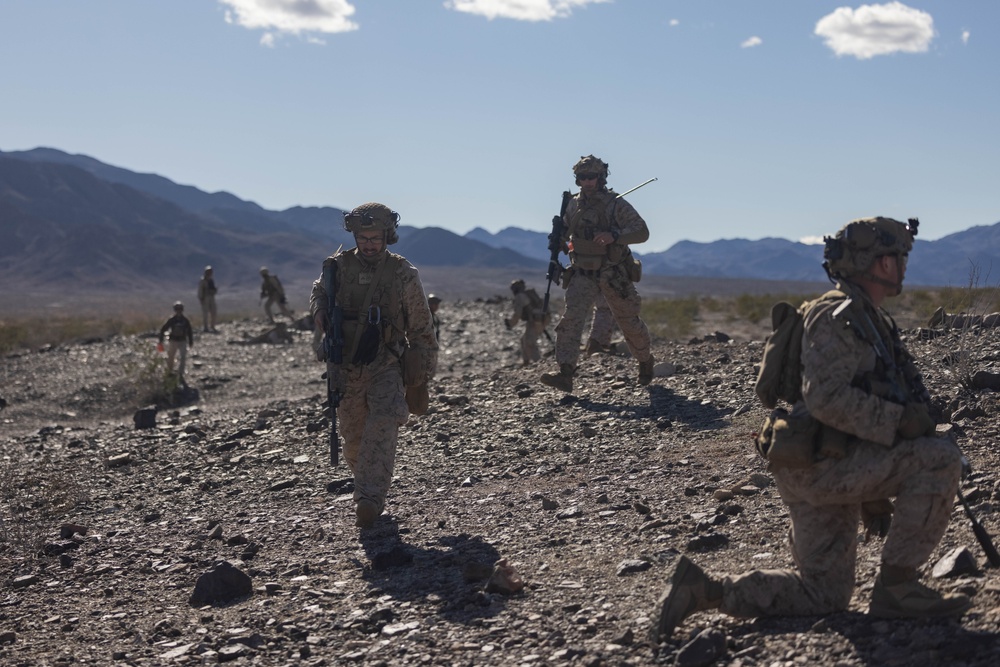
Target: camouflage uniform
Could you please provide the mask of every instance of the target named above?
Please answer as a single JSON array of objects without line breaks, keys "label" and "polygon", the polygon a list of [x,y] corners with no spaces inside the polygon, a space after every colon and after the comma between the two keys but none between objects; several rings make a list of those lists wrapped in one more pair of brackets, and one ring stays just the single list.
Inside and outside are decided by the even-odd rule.
[{"label": "camouflage uniform", "polygon": [[[628,245],[646,242],[649,236],[647,225],[631,205],[606,187],[607,165],[593,156],[585,156],[574,167],[578,184],[582,173],[596,168],[600,177],[598,188],[590,193],[583,189],[569,201],[563,219],[561,241],[570,258],[570,264],[564,284],[568,281],[564,314],[556,328],[557,337],[555,354],[563,381],[557,376],[543,375],[543,383],[568,389],[578,361],[583,330],[599,296],[603,296],[632,354],[640,363],[640,382],[647,385],[652,376],[651,340],[647,327],[640,317],[641,299],[630,276],[633,259]],[[613,239],[610,243],[599,243],[594,237],[606,233]]]},{"label": "camouflage uniform", "polygon": [[266,268],[262,268],[260,271],[262,277],[261,292],[261,298],[267,298],[263,306],[269,322],[274,322],[272,310],[272,305],[277,304],[281,314],[291,319],[294,319],[294,313],[286,306],[287,302],[283,287],[280,281],[276,275],[270,274]]},{"label": "camouflage uniform", "polygon": [[187,351],[189,346],[193,346],[193,329],[190,322],[183,313],[183,307],[179,302],[174,305],[175,314],[162,325],[159,334],[159,342],[162,344],[167,336],[167,361],[168,371],[173,373],[175,359],[179,354],[178,376],[182,384],[186,384],[185,377],[185,371]]},{"label": "camouflage uniform", "polygon": [[[791,515],[790,545],[797,570],[758,571],[723,579],[724,596],[721,611],[738,616],[822,614],[847,608],[854,590],[858,524],[862,503],[895,497],[895,514],[882,551],[882,561],[895,566],[916,568],[924,564],[944,534],[950,518],[961,472],[961,454],[952,439],[934,436],[903,440],[895,434],[905,407],[864,389],[881,370],[872,344],[858,336],[843,315],[835,319],[832,314],[845,299],[821,301],[806,314],[802,357],[804,402],[811,415],[824,424],[835,425],[850,436],[845,459],[826,458],[810,467],[799,469],[780,468],[773,471],[777,487]],[[852,308],[864,308],[880,330],[886,350],[895,350],[903,363],[910,363],[894,323],[868,300],[863,291],[842,283],[837,288],[852,297]],[[910,392],[922,390],[918,376],[910,380]]]},{"label": "camouflage uniform", "polygon": [[596,301],[591,328],[588,341],[587,351],[590,353],[610,350],[612,339],[616,326],[611,310],[603,296],[599,296]]},{"label": "camouflage uniform", "polygon": [[216,332],[215,326],[217,314],[216,302],[215,298],[217,291],[213,275],[213,271],[212,267],[206,267],[198,287],[197,296],[200,303],[203,316],[203,330],[206,332]]},{"label": "camouflage uniform", "polygon": [[[869,535],[885,536],[879,573],[870,593],[869,614],[882,618],[932,618],[961,616],[971,604],[967,595],[936,592],[919,581],[919,568],[926,562],[947,529],[962,471],[962,458],[953,437],[939,437],[929,407],[930,397],[892,319],[880,306],[886,298],[901,293],[908,259],[919,220],[900,221],[878,217],[851,221],[832,237],[824,237],[824,268],[838,288],[802,306],[803,319],[785,320],[801,326],[801,351],[796,354],[796,343],[779,343],[785,357],[766,355],[756,390],[767,407],[775,407],[769,395],[774,368],[790,371],[789,383],[779,380],[779,398],[795,403],[791,413],[776,409],[762,429],[757,448],[765,455],[791,519],[789,541],[796,569],[757,570],[735,576],[713,577],[682,555],[658,604],[658,619],[650,638],[668,637],[685,618],[698,611],[718,609],[733,616],[818,615],[847,609],[854,592],[859,519]],[[789,330],[776,329],[776,341]]]},{"label": "camouflage uniform", "polygon": [[[370,262],[359,254],[358,247],[325,259],[323,275],[313,284],[309,308],[314,318],[318,315],[326,322],[328,305],[325,278],[333,262],[337,265],[336,304],[344,309],[344,336],[343,365],[327,364],[328,372],[333,374],[343,398],[337,411],[340,432],[344,440],[344,456],[354,477],[356,503],[366,500],[374,504],[378,514],[382,512],[393,473],[399,427],[407,421],[409,415],[399,358],[407,344],[421,352],[425,377],[432,378],[436,368],[438,347],[427,302],[417,269],[401,256],[384,250],[376,262]],[[379,312],[378,343],[373,360],[367,363],[354,363],[354,352],[369,321],[375,319],[362,312],[365,299],[374,281],[370,312]]]},{"label": "camouflage uniform", "polygon": [[513,304],[513,313],[505,322],[508,327],[514,327],[523,320],[525,324],[525,329],[520,339],[522,363],[526,366],[539,361],[541,357],[538,341],[544,330],[548,320],[540,305],[536,304],[525,289],[523,280],[518,280],[512,286],[513,290],[519,283],[520,289],[514,291]]}]

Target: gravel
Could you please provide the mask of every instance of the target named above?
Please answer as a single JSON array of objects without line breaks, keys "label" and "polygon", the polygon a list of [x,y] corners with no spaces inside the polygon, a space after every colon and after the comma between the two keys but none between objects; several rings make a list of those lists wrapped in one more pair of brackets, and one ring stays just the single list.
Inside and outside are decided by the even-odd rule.
[{"label": "gravel", "polygon": [[[542,386],[537,375],[555,366],[550,355],[534,368],[520,367],[517,334],[501,326],[509,301],[446,302],[438,375],[432,383],[430,412],[401,428],[399,454],[386,512],[369,532],[355,528],[349,471],[329,466],[321,365],[312,359],[311,332],[294,331],[292,345],[233,345],[267,329],[261,321],[224,324],[219,335],[199,335],[188,364],[196,401],[157,409],[155,428],[136,429],[132,414],[145,405],[134,381],[156,339],[115,337],[0,358],[0,452],[3,458],[0,548],[0,664],[16,666],[81,664],[394,665],[995,665],[999,662],[1000,580],[975,539],[960,506],[926,573],[946,555],[964,567],[943,567],[932,585],[973,595],[973,609],[960,621],[911,622],[874,620],[865,615],[881,542],[860,544],[857,592],[848,611],[826,617],[735,619],[712,613],[696,614],[662,645],[647,640],[656,601],[678,555],[687,554],[712,573],[791,566],[786,543],[788,515],[751,440],[766,413],[752,393],[763,337],[747,331],[706,332],[692,341],[654,341],[660,375],[646,388],[636,384],[637,362],[625,356],[601,355],[583,359],[572,396]],[[933,336],[913,329],[906,340],[961,439],[973,471],[962,488],[989,533],[1000,534],[996,392],[962,387],[968,369],[995,372],[1000,348],[992,333]]]}]

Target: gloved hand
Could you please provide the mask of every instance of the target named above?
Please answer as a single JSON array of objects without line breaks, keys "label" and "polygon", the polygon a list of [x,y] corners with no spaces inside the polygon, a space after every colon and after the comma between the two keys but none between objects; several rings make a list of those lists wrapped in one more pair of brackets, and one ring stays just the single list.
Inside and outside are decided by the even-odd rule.
[{"label": "gloved hand", "polygon": [[918,402],[909,402],[905,405],[903,414],[897,427],[897,432],[900,437],[904,439],[913,439],[925,435],[933,434],[935,430],[935,423],[928,411],[926,404]]},{"label": "gloved hand", "polygon": [[861,516],[863,525],[865,529],[865,534],[866,540],[870,540],[874,536],[885,538],[890,528],[894,507],[893,503],[888,499],[866,502],[861,504]]}]

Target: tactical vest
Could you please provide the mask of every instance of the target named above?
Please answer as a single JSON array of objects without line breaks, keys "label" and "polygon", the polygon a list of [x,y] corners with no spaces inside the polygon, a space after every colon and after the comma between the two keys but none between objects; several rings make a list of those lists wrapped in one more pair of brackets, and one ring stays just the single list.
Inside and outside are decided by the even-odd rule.
[{"label": "tactical vest", "polygon": [[[336,260],[338,264],[336,302],[343,310],[344,363],[351,363],[362,341],[365,331],[371,327],[377,329],[380,341],[398,357],[403,349],[405,325],[396,274],[402,257],[386,250],[384,259],[374,267],[357,256],[357,249],[339,254]],[[365,306],[370,292],[370,302]]]},{"label": "tactical vest", "polygon": [[585,271],[598,271],[610,265],[619,264],[628,250],[624,247],[616,244],[601,245],[592,239],[600,232],[612,232],[616,200],[617,196],[611,191],[602,191],[584,200],[580,194],[575,197],[577,207],[567,222],[567,233],[570,243],[569,257],[572,267]]}]

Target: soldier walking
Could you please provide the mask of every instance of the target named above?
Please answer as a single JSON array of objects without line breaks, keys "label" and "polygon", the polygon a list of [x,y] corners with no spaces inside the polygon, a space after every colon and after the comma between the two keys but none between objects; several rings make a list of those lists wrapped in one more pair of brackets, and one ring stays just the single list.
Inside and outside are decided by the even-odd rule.
[{"label": "soldier walking", "polygon": [[165,337],[167,338],[167,360],[168,372],[173,374],[175,360],[179,355],[179,364],[177,373],[179,382],[182,386],[187,387],[185,376],[186,359],[188,348],[193,346],[193,328],[189,320],[184,314],[184,305],[178,300],[173,306],[174,313],[161,327],[159,334],[159,344],[162,349]]},{"label": "soldier walking", "polygon": [[649,236],[647,225],[631,205],[607,187],[608,165],[592,154],[581,158],[573,167],[576,183],[582,189],[568,204],[562,223],[562,250],[568,254],[571,263],[563,282],[567,289],[564,314],[556,329],[556,360],[559,365],[559,373],[545,373],[540,377],[543,384],[571,393],[580,352],[583,329],[599,294],[603,296],[632,354],[639,362],[638,383],[646,386],[652,381],[654,361],[648,329],[639,316],[641,299],[634,285],[638,277],[629,245],[645,242]]},{"label": "soldier walking", "polygon": [[287,307],[287,301],[283,287],[277,276],[269,273],[269,270],[265,267],[261,267],[260,274],[262,276],[261,293],[260,292],[261,299],[267,299],[263,306],[269,322],[274,323],[274,317],[272,311],[272,305],[277,304],[281,314],[284,315],[290,319],[294,319],[294,312]]},{"label": "soldier walking", "polygon": [[212,266],[206,266],[199,284],[197,294],[201,307],[203,318],[203,332],[218,333],[215,327],[217,314],[217,310],[215,297],[217,292],[217,288],[214,279],[214,274]]},{"label": "soldier walking", "polygon": [[804,306],[804,333],[801,340],[801,397],[788,417],[810,433],[803,420],[815,420],[823,448],[816,452],[816,438],[803,438],[813,462],[802,467],[778,466],[776,457],[769,466],[791,519],[790,546],[796,569],[753,571],[738,575],[710,576],[682,555],[655,612],[654,638],[670,635],[692,613],[713,608],[737,617],[820,615],[848,609],[855,587],[859,519],[870,533],[884,536],[880,570],[871,592],[869,615],[884,618],[959,617],[971,606],[967,595],[939,593],[919,582],[919,571],[942,538],[950,519],[962,469],[962,457],[952,435],[938,436],[928,406],[930,397],[892,318],[881,306],[885,298],[900,294],[917,224],[879,217],[852,221],[825,240],[824,266],[836,289]]},{"label": "soldier walking", "polygon": [[335,305],[343,309],[343,363],[338,365],[328,361],[327,367],[337,384],[342,399],[336,414],[344,440],[344,456],[354,476],[357,527],[370,528],[383,510],[393,473],[399,428],[409,417],[400,360],[407,345],[407,354],[419,354],[424,377],[413,380],[413,385],[424,383],[435,373],[438,347],[428,303],[416,268],[401,256],[388,251],[386,246],[398,242],[398,214],[381,203],[366,203],[345,214],[345,229],[355,235],[356,247],[325,259],[321,276],[313,285],[309,307],[316,326],[328,331],[330,326],[327,284],[334,284],[331,276],[335,276]]},{"label": "soldier walking", "polygon": [[509,330],[523,320],[525,324],[525,330],[520,339],[522,363],[527,366],[541,359],[538,341],[548,323],[548,317],[543,310],[543,301],[534,288],[527,289],[524,279],[517,279],[511,283],[510,288],[513,294],[513,314],[504,320],[505,325]]}]

